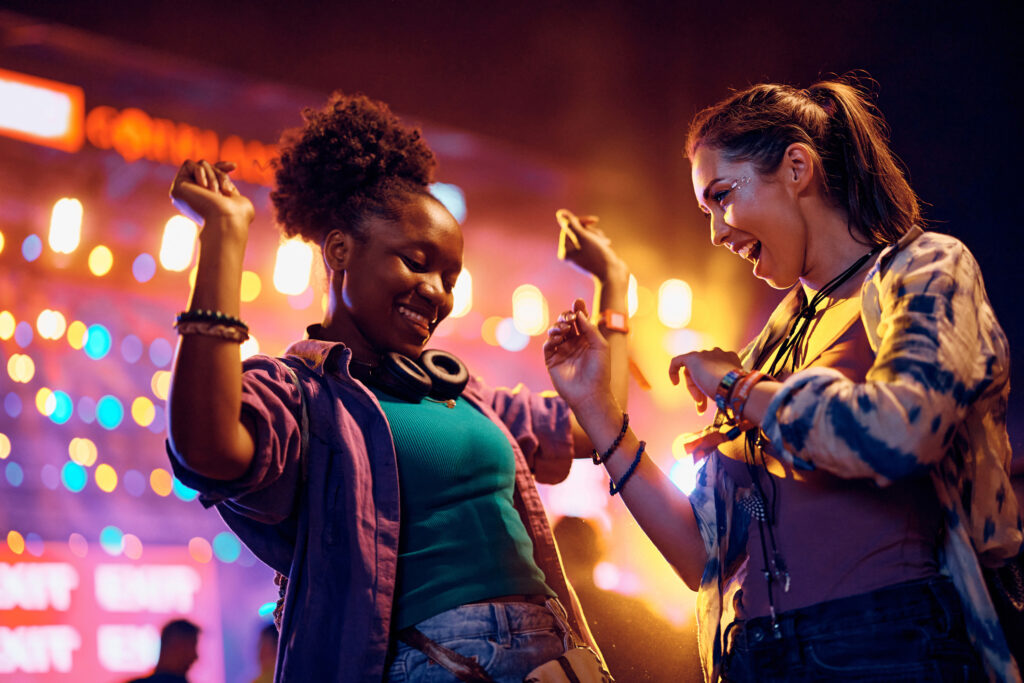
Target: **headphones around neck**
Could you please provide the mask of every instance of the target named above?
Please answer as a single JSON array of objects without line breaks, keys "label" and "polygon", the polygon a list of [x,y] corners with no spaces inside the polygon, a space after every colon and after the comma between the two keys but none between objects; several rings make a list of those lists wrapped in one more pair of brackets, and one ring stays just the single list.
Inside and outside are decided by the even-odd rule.
[{"label": "headphones around neck", "polygon": [[431,349],[423,352],[417,361],[396,352],[388,352],[382,355],[377,364],[365,363],[352,359],[349,366],[352,375],[367,385],[373,386],[404,400],[415,403],[427,397],[440,401],[445,401],[459,397],[469,380],[469,372],[465,365],[453,354],[437,349]]}]

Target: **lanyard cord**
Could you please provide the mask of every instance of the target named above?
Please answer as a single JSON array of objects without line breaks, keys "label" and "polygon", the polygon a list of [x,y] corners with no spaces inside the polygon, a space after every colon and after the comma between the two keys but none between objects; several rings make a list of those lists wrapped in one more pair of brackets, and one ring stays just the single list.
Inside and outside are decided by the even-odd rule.
[{"label": "lanyard cord", "polygon": [[[768,471],[763,445],[765,441],[760,430],[750,430],[745,433],[744,451],[747,468],[756,492],[762,503],[760,507],[762,513],[757,516],[763,564],[762,571],[767,583],[767,593],[774,636],[780,638],[781,634],[777,627],[774,590],[774,583],[782,583],[783,592],[789,592],[790,578],[784,559],[778,549],[774,533],[778,501],[778,492],[775,480]],[[788,358],[791,372],[795,372],[801,359],[796,351],[802,346],[819,304],[857,273],[882,247],[875,247],[830,281],[798,312],[786,336],[780,344],[767,373],[772,377],[781,368],[785,367]],[[772,496],[767,496],[759,475],[762,469],[767,474]],[[761,367],[770,348],[762,349],[753,367]]]}]

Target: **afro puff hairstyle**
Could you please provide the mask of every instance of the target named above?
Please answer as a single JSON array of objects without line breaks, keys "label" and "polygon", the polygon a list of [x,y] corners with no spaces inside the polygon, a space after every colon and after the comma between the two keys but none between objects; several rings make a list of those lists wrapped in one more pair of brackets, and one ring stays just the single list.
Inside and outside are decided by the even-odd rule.
[{"label": "afro puff hairstyle", "polygon": [[336,90],[321,109],[303,109],[304,125],[285,131],[280,139],[280,156],[275,162],[275,188],[270,195],[277,221],[285,235],[320,244],[332,230],[339,229],[364,240],[363,220],[372,215],[392,219],[397,219],[401,202],[411,195],[427,194],[436,165],[435,157],[418,130],[403,126],[387,105],[360,94],[349,96]]}]

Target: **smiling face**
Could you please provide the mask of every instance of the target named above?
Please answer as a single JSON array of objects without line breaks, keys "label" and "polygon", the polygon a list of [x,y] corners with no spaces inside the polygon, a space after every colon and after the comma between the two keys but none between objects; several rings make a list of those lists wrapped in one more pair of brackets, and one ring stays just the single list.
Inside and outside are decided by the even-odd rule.
[{"label": "smiling face", "polygon": [[692,180],[698,205],[710,221],[712,243],[717,246],[724,246],[754,265],[754,275],[776,288],[783,289],[792,286],[805,273],[808,232],[791,184],[785,182],[789,170],[784,162],[774,173],[760,175],[751,161],[730,161],[718,150],[700,146],[692,158]]},{"label": "smiling face", "polygon": [[384,352],[395,351],[416,359],[436,327],[452,310],[454,284],[462,268],[463,238],[459,225],[447,210],[431,196],[415,195],[403,205],[397,221],[373,216],[361,224],[364,241],[335,231],[325,242],[325,257],[333,273],[330,307],[324,325],[329,337],[346,343],[358,359],[371,362]]}]

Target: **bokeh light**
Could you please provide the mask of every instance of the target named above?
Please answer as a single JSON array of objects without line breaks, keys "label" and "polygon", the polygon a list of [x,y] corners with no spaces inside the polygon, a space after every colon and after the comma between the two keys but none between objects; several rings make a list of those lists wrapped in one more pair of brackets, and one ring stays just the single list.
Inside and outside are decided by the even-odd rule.
[{"label": "bokeh light", "polygon": [[66,334],[66,339],[71,347],[76,350],[83,348],[88,330],[87,326],[83,322],[75,320],[69,325]]},{"label": "bokeh light", "polygon": [[198,232],[198,227],[194,222],[183,216],[177,215],[172,217],[166,222],[163,233],[159,255],[160,264],[167,270],[174,272],[181,272],[188,268],[191,264]]},{"label": "bokeh light", "polygon": [[21,321],[15,326],[14,337],[16,343],[22,348],[24,348],[30,345],[34,336],[32,325],[25,321]]},{"label": "bokeh light", "polygon": [[25,548],[28,553],[29,554],[35,557],[40,557],[44,554],[45,545],[43,539],[38,533],[30,532],[25,535]]},{"label": "bokeh light", "polygon": [[59,339],[64,335],[67,326],[65,317],[58,311],[48,309],[44,309],[37,317],[36,324],[36,328],[40,336],[45,339],[55,340]]},{"label": "bokeh light", "polygon": [[27,383],[31,381],[35,374],[35,365],[33,360],[28,355],[22,354],[12,354],[8,360],[7,369],[9,375],[14,382],[21,383]]},{"label": "bokeh light", "polygon": [[147,282],[153,278],[156,272],[156,263],[152,255],[146,253],[142,253],[133,261],[132,268],[133,277],[139,282],[143,283]]},{"label": "bokeh light", "polygon": [[240,345],[240,357],[242,361],[260,352],[260,348],[258,340],[254,335],[250,334],[249,338]]},{"label": "bokeh light", "polygon": [[144,475],[137,470],[129,469],[124,473],[123,480],[123,487],[129,494],[135,497],[139,497],[146,491],[146,480]]},{"label": "bokeh light", "polygon": [[88,542],[84,536],[78,532],[74,532],[69,535],[68,544],[72,554],[80,558],[84,558],[88,553]]},{"label": "bokeh light", "polygon": [[524,349],[529,343],[530,337],[523,333],[517,329],[512,318],[506,318],[499,323],[495,331],[495,335],[500,346],[506,350],[515,352]]},{"label": "bokeh light", "polygon": [[9,417],[16,418],[21,414],[22,406],[21,400],[19,396],[13,392],[9,392],[4,399],[4,410]]},{"label": "bokeh light", "polygon": [[98,465],[95,472],[94,477],[97,486],[106,493],[110,493],[116,489],[118,478],[117,474],[113,467],[106,463]]},{"label": "bokeh light", "polygon": [[156,494],[162,497],[166,497],[171,494],[173,487],[173,479],[171,474],[167,470],[160,468],[155,468],[150,475],[150,486]]},{"label": "bokeh light", "polygon": [[7,461],[5,468],[5,476],[9,484],[15,487],[19,487],[24,482],[24,471],[20,464],[12,461]]},{"label": "bokeh light", "polygon": [[85,468],[75,462],[69,461],[63,465],[61,472],[61,479],[64,485],[69,491],[77,493],[83,490],[87,482],[88,477]]},{"label": "bokeh light", "polygon": [[0,433],[0,460],[5,459],[10,455],[11,451],[11,443],[9,438],[5,433]]},{"label": "bokeh light", "polygon": [[141,396],[135,398],[131,405],[131,414],[134,421],[140,426],[145,427],[154,421],[155,413],[154,403],[147,397]]},{"label": "bokeh light", "polygon": [[189,552],[191,556],[196,562],[203,563],[207,563],[211,561],[213,556],[211,544],[206,540],[200,537],[194,537],[189,541],[188,546]]},{"label": "bokeh light", "polygon": [[101,548],[111,556],[118,556],[123,552],[124,546],[124,534],[122,530],[115,526],[111,525],[103,528],[100,533],[99,540]]},{"label": "bokeh light", "polygon": [[692,457],[687,456],[676,461],[669,470],[669,477],[679,490],[688,495],[693,491],[696,485],[696,478],[698,469],[695,465]]},{"label": "bokeh light", "polygon": [[58,390],[53,392],[47,399],[47,414],[52,421],[57,424],[64,424],[71,418],[73,411],[73,402],[67,393]]},{"label": "bokeh light", "polygon": [[123,339],[121,345],[121,354],[125,361],[129,363],[135,363],[140,359],[143,353],[144,347],[140,338],[135,335],[130,334]]},{"label": "bokeh light", "polygon": [[311,246],[296,237],[285,241],[278,247],[273,274],[273,282],[275,289],[282,294],[294,296],[303,292],[308,288],[313,260],[313,252]]},{"label": "bokeh light", "polygon": [[450,212],[457,222],[461,224],[465,220],[467,212],[467,206],[464,191],[457,185],[449,183],[436,182],[429,185],[429,190],[434,197],[444,205],[446,209]]},{"label": "bokeh light", "polygon": [[35,396],[35,404],[38,412],[45,416],[49,416],[56,405],[50,400],[53,393],[49,388],[43,387],[38,389]]},{"label": "bokeh light", "polygon": [[627,309],[629,317],[633,317],[637,312],[639,305],[638,282],[634,274],[629,275],[627,294]]},{"label": "bokeh light", "polygon": [[488,344],[492,346],[499,346],[497,334],[497,329],[504,319],[499,316],[491,316],[484,320],[481,326],[481,338]]},{"label": "bokeh light", "polygon": [[227,530],[216,535],[213,540],[212,547],[214,555],[222,562],[227,563],[231,563],[237,560],[241,551],[241,546],[237,537],[232,533]]},{"label": "bokeh light", "polygon": [[0,340],[8,340],[13,336],[16,325],[16,320],[10,311],[5,310],[0,313]]},{"label": "bokeh light", "polygon": [[40,478],[44,486],[49,490],[55,490],[59,488],[60,484],[60,471],[52,464],[47,462],[41,469],[40,474]]},{"label": "bokeh light", "polygon": [[690,322],[692,311],[692,290],[686,282],[678,279],[668,279],[659,287],[658,302],[658,318],[667,327],[676,329],[685,327]]},{"label": "bokeh light", "polygon": [[110,333],[106,327],[100,324],[92,324],[87,329],[83,349],[87,356],[95,360],[103,359],[109,352],[111,347],[111,337]]},{"label": "bokeh light", "polygon": [[548,303],[538,287],[530,284],[525,284],[516,288],[512,296],[513,322],[516,330],[525,335],[533,336],[543,333],[549,326],[549,316]]},{"label": "bokeh light", "polygon": [[468,270],[464,268],[459,275],[453,290],[454,299],[452,312],[449,314],[449,318],[459,318],[464,316],[472,310],[473,298],[473,285],[472,276]]},{"label": "bokeh light", "polygon": [[25,549],[25,544],[23,536],[17,531],[11,530],[7,532],[6,540],[8,546],[13,553],[19,555],[23,553]]},{"label": "bokeh light", "polygon": [[88,267],[94,276],[101,277],[109,273],[113,265],[113,255],[110,249],[103,245],[96,245],[90,252],[88,259]]},{"label": "bokeh light", "polygon": [[190,502],[198,496],[198,491],[194,490],[183,483],[175,477],[172,484],[172,490],[175,496],[181,500],[186,502]]},{"label": "bokeh light", "polygon": [[251,302],[258,298],[262,288],[262,282],[258,274],[252,271],[247,270],[242,272],[240,296],[242,302]]},{"label": "bokeh light", "polygon": [[137,560],[141,558],[143,553],[143,546],[141,540],[133,534],[124,534],[122,539],[123,551],[124,556],[134,560]]},{"label": "bokeh light", "polygon": [[153,375],[151,379],[151,389],[154,395],[161,400],[166,400],[168,396],[171,376],[170,371],[158,370]]},{"label": "bokeh light", "polygon": [[82,204],[78,199],[70,198],[61,198],[55,203],[52,211],[49,231],[48,242],[52,250],[57,253],[71,254],[80,244],[82,221],[84,212]]},{"label": "bokeh light", "polygon": [[151,342],[149,349],[149,356],[152,363],[158,367],[163,367],[170,363],[173,356],[173,347],[167,339],[159,337]]},{"label": "bokeh light", "polygon": [[77,405],[77,412],[81,421],[87,424],[91,424],[95,421],[96,415],[96,404],[95,400],[88,396],[84,396],[79,398]]},{"label": "bokeh light", "polygon": [[38,235],[33,234],[26,237],[22,243],[22,254],[26,261],[32,262],[39,258],[42,252],[42,241]]},{"label": "bokeh light", "polygon": [[124,417],[124,409],[120,401],[116,397],[109,395],[105,395],[98,401],[96,409],[96,418],[99,424],[108,430],[112,430],[120,425]]}]

